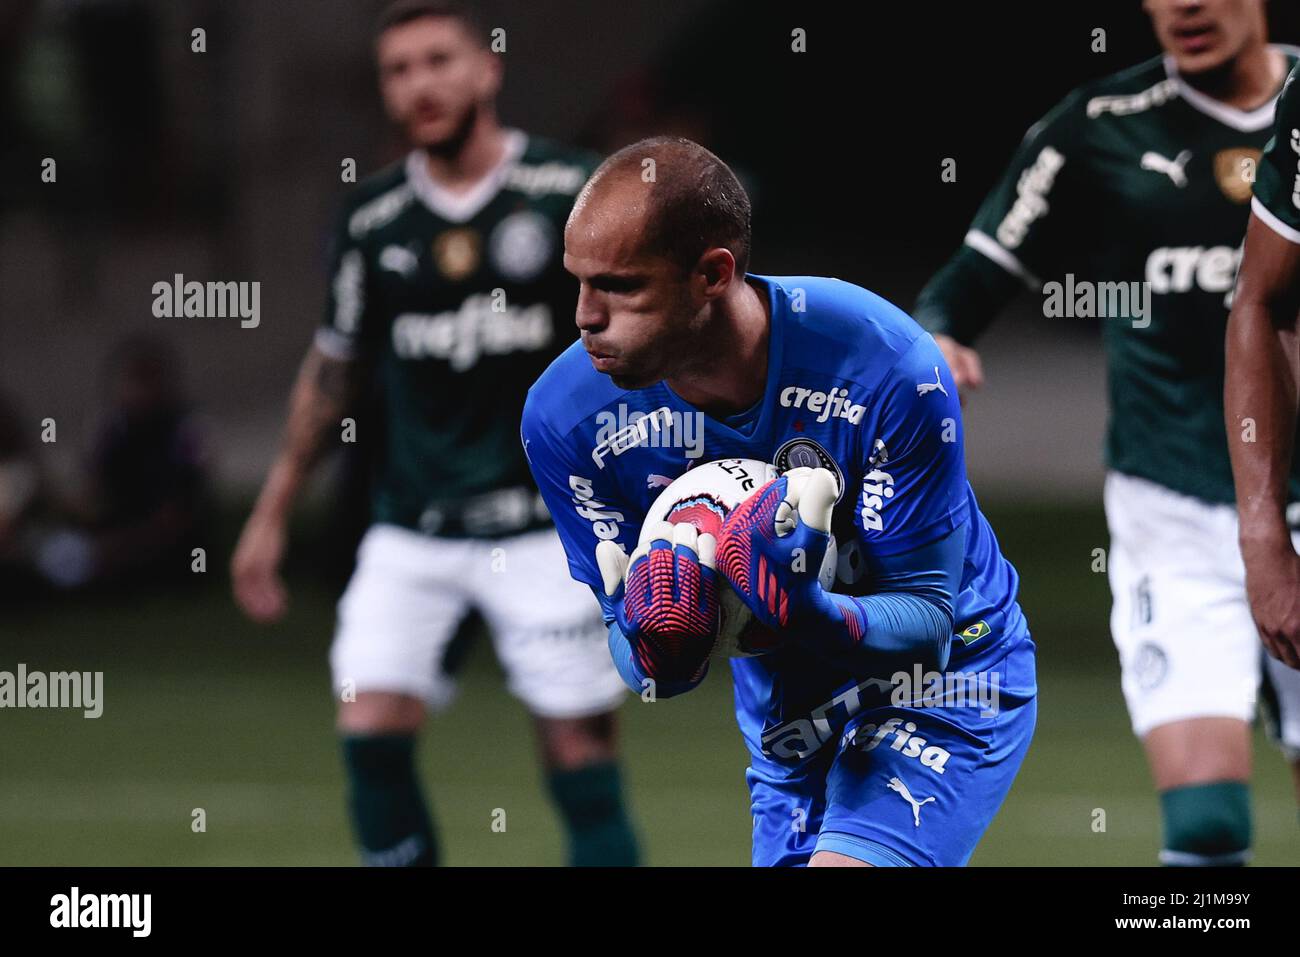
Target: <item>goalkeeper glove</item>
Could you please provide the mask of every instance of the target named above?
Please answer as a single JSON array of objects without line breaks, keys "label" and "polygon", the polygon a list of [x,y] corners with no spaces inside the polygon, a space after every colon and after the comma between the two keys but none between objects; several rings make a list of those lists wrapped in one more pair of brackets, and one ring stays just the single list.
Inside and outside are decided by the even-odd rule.
[{"label": "goalkeeper glove", "polygon": [[613,541],[603,541],[597,546],[596,557],[606,596],[611,599],[619,629],[630,643],[646,676],[667,681],[694,681],[701,678],[719,631],[719,583],[715,566],[716,539],[711,534],[700,534],[690,523],[671,524],[663,521],[629,557]]},{"label": "goalkeeper glove", "polygon": [[740,505],[723,522],[717,554],[719,568],[760,623],[776,631],[797,629],[819,635],[829,631],[856,643],[866,630],[863,612],[852,599],[830,593],[822,585],[818,577],[830,540],[831,516],[838,493],[836,478],[826,469],[795,468],[767,484]]}]

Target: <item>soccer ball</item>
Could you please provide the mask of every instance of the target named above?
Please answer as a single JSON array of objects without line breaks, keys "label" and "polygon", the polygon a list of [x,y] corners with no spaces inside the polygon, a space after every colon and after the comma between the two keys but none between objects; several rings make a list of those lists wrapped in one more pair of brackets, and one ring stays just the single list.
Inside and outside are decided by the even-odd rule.
[{"label": "soccer ball", "polygon": [[[779,474],[774,465],[751,459],[722,459],[694,467],[673,481],[656,498],[645,518],[638,546],[646,543],[654,529],[662,523],[689,522],[700,532],[720,537],[722,523],[732,511]],[[719,570],[721,623],[713,654],[737,657],[747,657],[764,654],[774,649],[782,638],[758,622]],[[829,590],[833,584],[837,560],[833,537],[819,573],[822,585]]]}]

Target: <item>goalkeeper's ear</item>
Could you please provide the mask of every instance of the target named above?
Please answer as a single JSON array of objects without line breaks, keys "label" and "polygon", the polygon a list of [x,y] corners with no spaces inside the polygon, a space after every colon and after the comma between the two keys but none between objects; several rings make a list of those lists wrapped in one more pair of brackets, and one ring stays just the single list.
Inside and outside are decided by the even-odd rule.
[{"label": "goalkeeper's ear", "polygon": [[618,591],[622,585],[629,562],[628,556],[614,541],[603,540],[596,545],[595,555],[598,568],[601,574],[605,595],[612,598]]}]

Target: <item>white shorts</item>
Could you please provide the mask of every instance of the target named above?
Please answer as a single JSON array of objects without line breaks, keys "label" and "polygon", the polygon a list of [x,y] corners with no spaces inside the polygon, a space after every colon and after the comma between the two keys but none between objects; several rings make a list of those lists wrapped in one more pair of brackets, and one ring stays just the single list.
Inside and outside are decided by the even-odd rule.
[{"label": "white shorts", "polygon": [[372,525],[360,544],[356,569],[338,605],[338,623],[330,655],[334,693],[374,691],[401,693],[420,698],[434,711],[447,706],[455,695],[455,680],[444,668],[445,653],[463,618],[474,608],[483,614],[511,690],[537,716],[561,718],[584,717],[614,709],[626,691],[610,657],[599,604],[589,588],[571,579],[562,545],[553,528],[495,540],[433,538],[394,525]]},{"label": "white shorts", "polygon": [[[1141,737],[1160,724],[1197,717],[1224,716],[1252,722],[1261,696],[1268,705],[1266,727],[1292,759],[1300,755],[1300,673],[1267,655],[1259,639],[1246,596],[1244,564],[1239,553],[1237,515],[1233,506],[1207,503],[1133,476],[1110,471],[1105,480],[1104,503],[1111,539],[1108,567],[1112,596],[1111,629],[1121,662],[1123,690],[1135,735]],[[1300,533],[1292,537],[1300,549]]]}]

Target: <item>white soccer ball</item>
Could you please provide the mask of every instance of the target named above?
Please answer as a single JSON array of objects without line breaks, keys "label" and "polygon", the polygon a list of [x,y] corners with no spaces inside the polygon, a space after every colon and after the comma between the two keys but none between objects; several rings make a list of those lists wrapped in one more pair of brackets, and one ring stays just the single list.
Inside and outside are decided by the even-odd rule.
[{"label": "white soccer ball", "polygon": [[[689,522],[700,532],[719,538],[722,522],[732,511],[779,474],[774,465],[751,459],[723,459],[693,467],[669,484],[654,501],[644,520],[638,547],[647,543],[654,532],[664,522],[671,524]],[[774,632],[755,621],[753,615],[719,570],[721,619],[718,639],[712,652],[716,655],[746,657],[768,653],[781,641]],[[833,584],[838,559],[833,536],[819,572],[822,585],[829,590]]]}]

